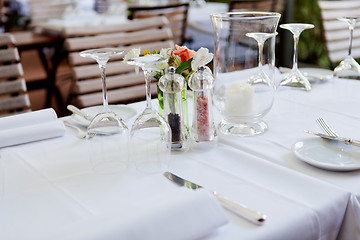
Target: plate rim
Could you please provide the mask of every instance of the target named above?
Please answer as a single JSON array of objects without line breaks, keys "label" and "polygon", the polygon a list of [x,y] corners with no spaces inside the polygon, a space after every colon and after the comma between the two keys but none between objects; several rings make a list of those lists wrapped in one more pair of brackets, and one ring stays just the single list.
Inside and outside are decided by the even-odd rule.
[{"label": "plate rim", "polygon": [[[137,113],[136,109],[133,108],[126,105],[109,104],[108,106],[111,108],[113,107],[118,108],[125,108],[129,110],[134,112],[134,115],[129,118],[124,119],[122,120],[126,121],[137,114]],[[77,120],[82,117],[75,114],[72,114],[71,117],[72,121],[73,121],[77,124],[87,127],[90,123],[85,123],[86,120],[82,121]],[[83,110],[87,111],[89,109],[94,108],[100,108],[103,106],[101,105],[97,105],[95,106],[91,106],[80,109]]]},{"label": "plate rim", "polygon": [[335,171],[351,171],[360,170],[360,163],[354,165],[350,165],[340,166],[329,163],[320,162],[306,156],[302,155],[297,151],[300,147],[296,146],[305,141],[318,141],[322,140],[325,141],[324,139],[318,138],[319,139],[311,138],[303,138],[292,145],[291,149],[297,158],[304,162],[305,162],[310,165],[314,166],[321,169]]}]

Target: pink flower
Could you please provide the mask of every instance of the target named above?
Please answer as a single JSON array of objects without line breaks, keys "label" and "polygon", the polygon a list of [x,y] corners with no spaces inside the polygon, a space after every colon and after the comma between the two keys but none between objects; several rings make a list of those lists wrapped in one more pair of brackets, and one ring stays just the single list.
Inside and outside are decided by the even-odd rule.
[{"label": "pink flower", "polygon": [[182,62],[187,61],[192,58],[196,55],[196,51],[188,49],[186,46],[181,46],[175,45],[175,49],[176,48],[172,53],[173,55],[177,55],[181,57]]}]

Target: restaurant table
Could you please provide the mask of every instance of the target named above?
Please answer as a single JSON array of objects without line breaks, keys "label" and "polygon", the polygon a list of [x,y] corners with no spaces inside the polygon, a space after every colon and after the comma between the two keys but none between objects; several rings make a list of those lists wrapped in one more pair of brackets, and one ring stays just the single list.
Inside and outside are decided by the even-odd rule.
[{"label": "restaurant table", "polygon": [[[267,215],[267,220],[261,225],[254,224],[226,210],[229,223],[207,234],[203,239],[359,239],[360,214],[360,171],[339,172],[321,169],[308,164],[296,157],[292,151],[292,146],[297,142],[304,139],[318,138],[304,133],[306,129],[320,131],[315,122],[318,117],[323,117],[343,136],[360,138],[360,111],[358,105],[359,101],[360,81],[337,79],[313,84],[312,90],[308,92],[298,89],[283,87],[278,87],[272,110],[264,117],[270,128],[261,135],[250,137],[240,137],[219,135],[218,146],[204,150],[194,148],[184,153],[173,153],[167,170],[201,185],[206,189],[215,190],[231,199],[263,212]],[[98,224],[123,226],[138,216],[140,232],[141,209],[151,207],[145,203],[159,196],[165,197],[160,200],[166,202],[166,197],[178,188],[159,173],[145,174],[137,171],[131,161],[127,170],[119,174],[99,174],[94,171],[91,164],[92,152],[100,149],[89,149],[86,141],[78,139],[73,128],[67,128],[66,136],[0,149],[0,239],[70,239],[61,236],[77,235],[76,231],[91,232]],[[145,101],[127,105],[137,110],[137,115],[126,121],[129,126],[145,107]],[[113,221],[103,222],[104,216],[113,216]],[[151,217],[145,224],[152,224]],[[220,117],[216,112],[216,123]],[[72,117],[64,117],[70,121]],[[157,100],[153,99],[154,106]]]}]

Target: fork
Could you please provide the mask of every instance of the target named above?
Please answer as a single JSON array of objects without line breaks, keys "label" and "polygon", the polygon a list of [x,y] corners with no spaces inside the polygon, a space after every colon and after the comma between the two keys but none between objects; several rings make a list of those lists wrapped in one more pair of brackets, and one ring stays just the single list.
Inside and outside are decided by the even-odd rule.
[{"label": "fork", "polygon": [[333,131],[331,127],[327,124],[323,118],[319,118],[316,120],[321,129],[323,130],[326,135],[334,139],[331,140],[337,140],[342,141],[348,144],[354,145],[360,147],[360,142],[359,140],[355,140],[350,138],[347,138],[339,137],[336,132]]},{"label": "fork", "polygon": [[338,137],[338,134],[334,132],[331,128],[325,121],[323,118],[319,118],[316,120],[320,128],[329,136],[334,137]]}]

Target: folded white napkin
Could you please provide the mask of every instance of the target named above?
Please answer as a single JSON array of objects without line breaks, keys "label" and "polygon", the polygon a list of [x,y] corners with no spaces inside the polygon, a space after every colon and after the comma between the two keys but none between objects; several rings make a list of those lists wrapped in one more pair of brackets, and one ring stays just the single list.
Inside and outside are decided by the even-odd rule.
[{"label": "folded white napkin", "polygon": [[179,240],[185,240],[198,239],[208,235],[214,231],[219,227],[227,223],[227,219],[224,211],[214,196],[205,190],[197,190],[195,191],[183,188],[178,188],[172,192],[146,199],[146,204],[140,206],[127,208],[121,212],[113,213],[109,215],[94,218],[58,232],[52,236],[48,236],[44,239],[79,240],[110,240],[114,239],[139,240],[160,240],[164,239]]},{"label": "folded white napkin", "polygon": [[65,128],[63,123],[58,120],[56,113],[53,108],[48,108],[50,109],[45,109],[6,117],[0,118],[0,147],[4,147],[19,144],[36,141],[50,138],[62,136],[65,134]]}]

